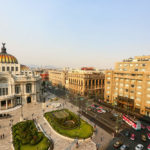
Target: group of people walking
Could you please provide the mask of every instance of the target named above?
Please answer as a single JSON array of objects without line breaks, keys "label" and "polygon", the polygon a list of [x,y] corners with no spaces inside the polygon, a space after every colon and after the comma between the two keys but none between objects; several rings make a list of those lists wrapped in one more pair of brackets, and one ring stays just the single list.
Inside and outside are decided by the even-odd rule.
[{"label": "group of people walking", "polygon": [[4,139],[5,136],[4,133],[0,135],[0,139]]}]

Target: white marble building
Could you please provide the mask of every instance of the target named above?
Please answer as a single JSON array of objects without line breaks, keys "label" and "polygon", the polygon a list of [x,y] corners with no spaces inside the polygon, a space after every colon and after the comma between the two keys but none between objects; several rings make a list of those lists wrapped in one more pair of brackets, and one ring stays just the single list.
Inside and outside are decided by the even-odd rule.
[{"label": "white marble building", "polygon": [[39,101],[42,99],[41,86],[41,77],[37,75],[34,75],[34,74],[27,66],[19,64],[17,59],[13,56],[9,54],[6,52],[5,43],[3,43],[3,45],[1,49],[0,58],[0,110],[5,110],[16,106],[25,103],[29,103]]}]

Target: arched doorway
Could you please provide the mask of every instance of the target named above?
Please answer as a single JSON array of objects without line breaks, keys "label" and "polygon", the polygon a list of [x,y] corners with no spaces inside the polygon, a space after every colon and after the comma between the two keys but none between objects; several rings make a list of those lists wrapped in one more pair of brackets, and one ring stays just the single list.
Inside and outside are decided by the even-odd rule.
[{"label": "arched doorway", "polygon": [[31,97],[27,97],[27,103],[31,103]]}]

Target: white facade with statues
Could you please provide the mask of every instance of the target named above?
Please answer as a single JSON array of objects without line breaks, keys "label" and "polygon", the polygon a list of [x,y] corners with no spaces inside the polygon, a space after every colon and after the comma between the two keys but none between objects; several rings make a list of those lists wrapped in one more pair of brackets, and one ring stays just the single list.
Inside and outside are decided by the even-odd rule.
[{"label": "white facade with statues", "polygon": [[0,110],[4,110],[15,107],[15,106],[20,105],[25,103],[29,103],[39,101],[42,99],[41,86],[41,77],[37,75],[34,74],[27,66],[19,64],[17,59],[13,56],[7,53],[6,50],[4,42],[3,45],[1,49],[0,58]]}]

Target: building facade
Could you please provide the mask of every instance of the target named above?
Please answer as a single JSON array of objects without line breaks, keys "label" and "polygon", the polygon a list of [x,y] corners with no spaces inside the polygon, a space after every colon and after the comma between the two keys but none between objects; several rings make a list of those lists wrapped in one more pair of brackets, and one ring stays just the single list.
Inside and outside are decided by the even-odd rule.
[{"label": "building facade", "polygon": [[105,74],[105,101],[124,108],[127,109],[133,110],[141,114],[145,115],[150,116],[150,56],[140,56],[138,57],[130,58],[117,63],[116,62],[115,69],[113,70],[107,70]]},{"label": "building facade", "polygon": [[67,78],[68,78],[68,71],[67,70],[63,70],[51,69],[52,70],[48,70],[49,77],[49,81],[53,84],[52,85],[56,86],[60,85],[64,87],[65,87]]},{"label": "building facade", "polygon": [[1,49],[0,58],[0,110],[3,110],[11,108],[24,103],[29,103],[39,101],[42,99],[41,89],[41,80],[40,76],[36,76],[27,66],[19,64],[17,59],[13,56],[7,53],[6,50],[4,42],[3,45]]},{"label": "building facade", "polygon": [[70,91],[75,94],[79,94],[85,96],[93,95],[94,96],[103,97],[104,95],[104,84],[105,76],[102,72],[96,71],[92,68],[92,69],[87,68],[86,70],[85,66],[83,70],[83,68],[80,70],[73,70],[68,72],[68,84],[69,91]]}]

